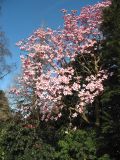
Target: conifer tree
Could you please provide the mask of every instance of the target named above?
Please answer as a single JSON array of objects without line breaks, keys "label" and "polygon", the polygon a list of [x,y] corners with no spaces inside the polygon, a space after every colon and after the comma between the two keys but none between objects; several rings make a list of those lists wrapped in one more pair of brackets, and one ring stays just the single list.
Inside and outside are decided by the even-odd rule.
[{"label": "conifer tree", "polygon": [[11,116],[10,110],[9,107],[7,97],[6,99],[5,94],[1,89],[0,92],[0,122],[2,122],[8,120]]},{"label": "conifer tree", "polygon": [[104,20],[102,24],[101,29],[105,38],[105,40],[103,44],[103,61],[104,67],[108,69],[109,70],[111,75],[109,79],[107,81],[105,85],[106,87],[106,91],[103,96],[101,101],[102,103],[102,114],[104,118],[103,117],[102,130],[102,138],[104,143],[102,144],[102,148],[101,152],[106,152],[110,155],[112,159],[118,160],[120,156],[120,130],[119,132],[120,124],[120,1],[118,0],[112,0],[111,6],[105,9],[104,12],[103,16]]}]

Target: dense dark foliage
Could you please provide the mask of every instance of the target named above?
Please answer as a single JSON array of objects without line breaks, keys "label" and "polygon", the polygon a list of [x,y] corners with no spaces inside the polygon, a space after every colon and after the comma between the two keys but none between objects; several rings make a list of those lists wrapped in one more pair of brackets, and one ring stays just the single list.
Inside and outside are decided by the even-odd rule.
[{"label": "dense dark foliage", "polygon": [[103,45],[103,61],[104,67],[108,69],[111,73],[112,75],[105,84],[106,88],[104,95],[103,95],[101,100],[102,104],[102,118],[103,116],[102,125],[102,132],[100,136],[102,136],[102,149],[100,153],[108,153],[111,157],[112,159],[119,160],[120,154],[120,1],[118,0],[112,0],[112,5],[108,8],[104,10],[104,17],[103,15],[104,20],[103,25],[102,23],[101,30],[102,30],[105,37],[106,37],[105,41]]},{"label": "dense dark foliage", "polygon": [[5,121],[9,119],[10,119],[11,115],[10,109],[9,106],[8,101],[6,97],[4,92],[1,90],[0,91],[0,122]]}]

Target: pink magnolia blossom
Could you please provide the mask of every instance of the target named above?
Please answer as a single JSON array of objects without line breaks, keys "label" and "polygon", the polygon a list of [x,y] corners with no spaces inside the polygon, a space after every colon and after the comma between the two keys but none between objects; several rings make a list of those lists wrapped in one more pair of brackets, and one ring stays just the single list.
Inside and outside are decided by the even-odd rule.
[{"label": "pink magnolia blossom", "polygon": [[[17,95],[21,94],[25,97],[32,97],[33,100],[29,106],[28,104],[28,109],[37,108],[39,107],[42,120],[48,121],[49,119],[56,120],[62,116],[61,111],[65,105],[63,104],[62,97],[68,95],[73,95],[75,91],[78,95],[78,99],[77,103],[74,107],[74,111],[72,114],[73,118],[82,113],[88,104],[92,104],[96,96],[100,95],[104,91],[103,82],[107,77],[107,72],[103,70],[102,71],[98,65],[98,72],[84,77],[84,84],[82,75],[77,75],[77,71],[73,67],[68,64],[72,63],[78,55],[83,56],[87,54],[91,56],[91,58],[94,57],[95,46],[99,41],[103,39],[103,36],[99,29],[100,25],[102,22],[102,10],[106,7],[110,5],[110,1],[103,1],[105,2],[98,3],[92,6],[84,7],[79,15],[77,15],[75,10],[71,11],[71,14],[68,14],[66,10],[62,10],[64,17],[64,27],[61,31],[56,31],[49,28],[45,29],[38,28],[27,40],[19,41],[17,44],[20,48],[28,53],[27,56],[21,56],[22,68],[22,76],[18,79],[21,87],[17,89],[12,89],[12,93]],[[52,113],[56,113],[53,115]]]}]

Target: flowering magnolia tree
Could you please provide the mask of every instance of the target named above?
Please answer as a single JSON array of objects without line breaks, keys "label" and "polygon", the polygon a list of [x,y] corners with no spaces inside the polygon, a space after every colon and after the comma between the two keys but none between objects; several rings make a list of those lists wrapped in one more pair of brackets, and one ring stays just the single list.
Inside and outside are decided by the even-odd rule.
[{"label": "flowering magnolia tree", "polygon": [[[71,101],[69,108],[69,113],[71,118],[75,118],[79,115],[84,116],[86,111],[86,106],[91,106],[97,97],[102,94],[104,90],[103,85],[104,80],[106,80],[108,76],[108,72],[102,68],[102,64],[101,60],[102,56],[101,51],[104,38],[102,34],[99,29],[102,22],[102,12],[104,8],[110,5],[110,1],[103,1],[105,2],[98,3],[92,6],[89,6],[82,8],[81,12],[78,16],[76,10],[72,10],[69,15],[66,10],[62,10],[64,17],[64,25],[63,29],[59,30],[53,30],[49,28],[45,29],[41,28],[36,30],[30,37],[25,40],[21,41],[17,43],[21,50],[27,52],[27,55],[21,55],[22,67],[22,76],[18,77],[19,87],[11,89],[11,93],[15,95],[24,101],[21,106],[22,111],[27,114],[33,110],[33,109],[39,111],[40,116],[42,120],[56,120],[62,116],[62,109],[67,107],[64,101],[64,97],[68,96]],[[77,96],[74,105],[72,102],[72,97]],[[26,102],[23,100],[27,100]]]}]

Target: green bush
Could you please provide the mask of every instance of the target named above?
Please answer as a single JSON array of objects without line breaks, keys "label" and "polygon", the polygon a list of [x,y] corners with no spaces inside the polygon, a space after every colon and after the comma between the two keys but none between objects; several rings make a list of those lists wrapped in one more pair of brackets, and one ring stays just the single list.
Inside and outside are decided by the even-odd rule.
[{"label": "green bush", "polygon": [[97,157],[98,142],[97,141],[96,135],[96,131],[91,128],[92,129],[84,130],[78,130],[72,131],[74,130],[69,130],[68,132],[64,132],[65,128],[62,128],[59,132],[59,140],[53,145],[55,143],[47,143],[47,138],[45,142],[43,135],[44,137],[44,134],[42,130],[41,132],[39,127],[37,128],[30,124],[26,125],[19,123],[11,122],[11,123],[2,128],[0,134],[0,160],[110,160],[109,156],[108,155],[104,155],[101,157]]},{"label": "green bush", "polygon": [[52,160],[53,158],[54,153],[54,149],[51,145],[44,143],[37,131],[37,128],[35,128],[30,125],[25,126],[21,124],[17,124],[13,122],[5,127],[4,129],[3,127],[0,137],[0,151],[1,157],[4,156],[3,159],[0,159],[1,160]]},{"label": "green bush", "polygon": [[97,157],[97,144],[96,133],[95,131],[91,129],[92,130],[81,130],[71,131],[67,133],[66,134],[60,141],[59,139],[57,150],[55,154],[55,159],[58,160],[110,160],[109,156],[107,154],[102,156],[103,157]]},{"label": "green bush", "polygon": [[58,151],[56,153],[56,158],[59,160],[94,160],[95,158],[96,152],[96,148],[95,133],[93,132],[86,131],[80,130],[76,130],[78,131],[72,131],[66,134],[58,143]]}]

